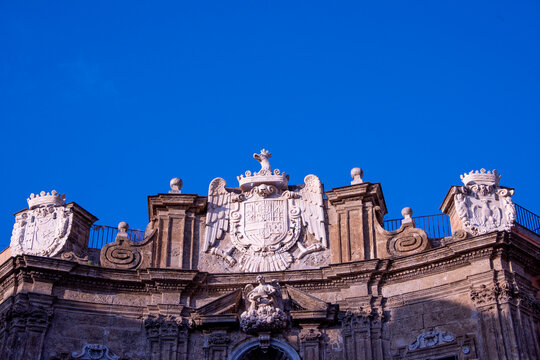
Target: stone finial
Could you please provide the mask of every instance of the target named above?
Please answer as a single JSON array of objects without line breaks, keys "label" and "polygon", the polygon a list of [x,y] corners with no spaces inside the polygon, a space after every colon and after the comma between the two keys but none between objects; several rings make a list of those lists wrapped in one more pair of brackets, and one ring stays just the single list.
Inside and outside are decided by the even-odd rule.
[{"label": "stone finial", "polygon": [[412,210],[410,207],[404,207],[401,212],[401,213],[404,218],[402,221],[402,224],[414,224],[414,222],[412,218],[413,211]]},{"label": "stone finial", "polygon": [[170,179],[170,183],[171,191],[170,189],[169,193],[174,193],[179,194],[181,193],[181,189],[183,185],[183,181],[179,178],[177,177]]},{"label": "stone finial", "polygon": [[118,231],[121,232],[127,232],[127,231],[129,228],[129,226],[127,222],[119,222],[118,227]]},{"label": "stone finial", "polygon": [[363,171],[362,169],[358,167],[355,167],[351,169],[351,176],[353,180],[352,182],[351,180],[351,185],[359,184],[363,183],[362,176],[363,178]]}]

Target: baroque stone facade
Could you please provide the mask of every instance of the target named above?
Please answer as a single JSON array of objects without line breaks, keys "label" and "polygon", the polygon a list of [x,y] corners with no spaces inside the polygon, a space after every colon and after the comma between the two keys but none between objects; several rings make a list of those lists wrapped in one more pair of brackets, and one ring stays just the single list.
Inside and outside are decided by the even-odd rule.
[{"label": "baroque stone facade", "polygon": [[462,175],[463,186],[451,188],[440,209],[450,216],[453,236],[435,239],[416,226],[410,208],[403,208],[401,226],[391,232],[382,226],[386,207],[380,184],[365,181],[361,168],[351,170],[351,184],[326,191],[316,175],[306,175],[304,185],[290,185],[288,174],[270,168],[270,153],[265,150],[253,156],[261,165],[261,170],[238,176],[238,187],[229,187],[220,177],[210,183],[208,197],[183,193],[180,178],[171,179],[171,191],[148,197],[149,221],[142,241],[131,241],[127,222],[119,223],[116,240],[99,249],[88,249],[88,233],[96,218],[74,203],[65,204],[65,197],[53,192],[29,197],[29,208],[17,213],[10,247],[0,254],[0,351],[3,359],[16,360],[107,359],[128,360],[247,359],[369,360],[398,359],[540,359],[539,269],[540,236],[516,223],[516,211],[511,198],[514,189],[499,187],[500,174],[483,170]]}]

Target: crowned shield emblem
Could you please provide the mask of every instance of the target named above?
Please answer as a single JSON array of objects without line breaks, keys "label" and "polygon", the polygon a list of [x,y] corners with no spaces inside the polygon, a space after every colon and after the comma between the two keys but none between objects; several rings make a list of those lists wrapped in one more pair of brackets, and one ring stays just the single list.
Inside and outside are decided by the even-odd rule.
[{"label": "crowned shield emblem", "polygon": [[288,229],[287,202],[283,199],[269,199],[271,200],[249,201],[243,203],[244,211],[244,231],[250,242],[262,247],[279,243],[286,236]]},{"label": "crowned shield emblem", "polygon": [[16,217],[16,221],[13,229],[10,247],[13,255],[24,254],[46,256],[56,256],[63,248],[69,235],[71,228],[73,216],[71,210],[63,206],[63,199],[53,191],[53,195],[44,193],[40,196],[28,198],[30,209],[20,213]]},{"label": "crowned shield emblem", "polygon": [[[305,179],[306,184],[302,187],[288,188],[288,176],[277,169],[272,172],[268,159],[272,155],[263,149],[260,154],[254,154],[254,158],[261,163],[261,170],[253,174],[249,171],[238,177],[241,192],[228,190],[224,179],[217,178],[212,181],[209,188],[205,251],[223,258],[231,267],[239,261],[242,270],[248,272],[275,271],[287,269],[294,260],[289,250],[296,245],[301,250],[296,257],[300,258],[312,252],[326,248],[326,232],[324,220],[322,183],[315,175],[308,175]],[[317,241],[305,247],[299,240],[304,225]],[[221,249],[219,241],[228,233],[234,248],[227,250]],[[234,258],[234,253],[240,253],[240,260]]]}]

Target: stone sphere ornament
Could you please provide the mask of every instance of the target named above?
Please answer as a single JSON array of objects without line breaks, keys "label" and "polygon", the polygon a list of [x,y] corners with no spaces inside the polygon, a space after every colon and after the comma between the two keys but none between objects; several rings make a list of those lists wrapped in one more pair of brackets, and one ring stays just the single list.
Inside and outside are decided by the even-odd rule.
[{"label": "stone sphere ornament", "polygon": [[181,193],[181,189],[183,185],[183,181],[179,178],[177,177],[170,179],[170,183],[171,191],[170,189],[169,193]]},{"label": "stone sphere ornament", "polygon": [[126,232],[129,228],[129,226],[127,222],[122,222],[124,221],[120,222],[119,222],[118,226],[118,230],[122,232]]},{"label": "stone sphere ornament", "polygon": [[358,167],[355,167],[351,169],[351,176],[353,180],[351,181],[351,185],[353,185],[363,183],[362,176],[363,178],[363,171],[362,169]]}]

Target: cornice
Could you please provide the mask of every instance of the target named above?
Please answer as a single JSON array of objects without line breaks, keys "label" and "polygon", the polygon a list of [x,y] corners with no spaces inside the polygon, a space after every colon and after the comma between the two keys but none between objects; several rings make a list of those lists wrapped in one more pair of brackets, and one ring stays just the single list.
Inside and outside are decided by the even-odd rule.
[{"label": "cornice", "polygon": [[[370,289],[394,282],[399,282],[445,271],[469,264],[476,258],[491,258],[495,256],[505,256],[515,261],[519,261],[531,270],[537,271],[538,248],[513,233],[499,232],[451,242],[439,248],[431,249],[422,253],[394,259],[380,259],[334,264],[318,269],[294,270],[266,273],[267,278],[278,280],[283,285],[289,285],[304,291],[333,290],[345,289],[355,285],[365,286]],[[58,286],[72,289],[77,288],[142,293],[181,292],[190,296],[201,294],[215,296],[243,288],[246,284],[255,282],[258,273],[211,274],[195,270],[167,269],[121,270],[81,264],[68,260],[25,255],[11,258],[0,266],[0,284],[4,287],[13,284],[14,276],[21,281],[49,281]]]}]

